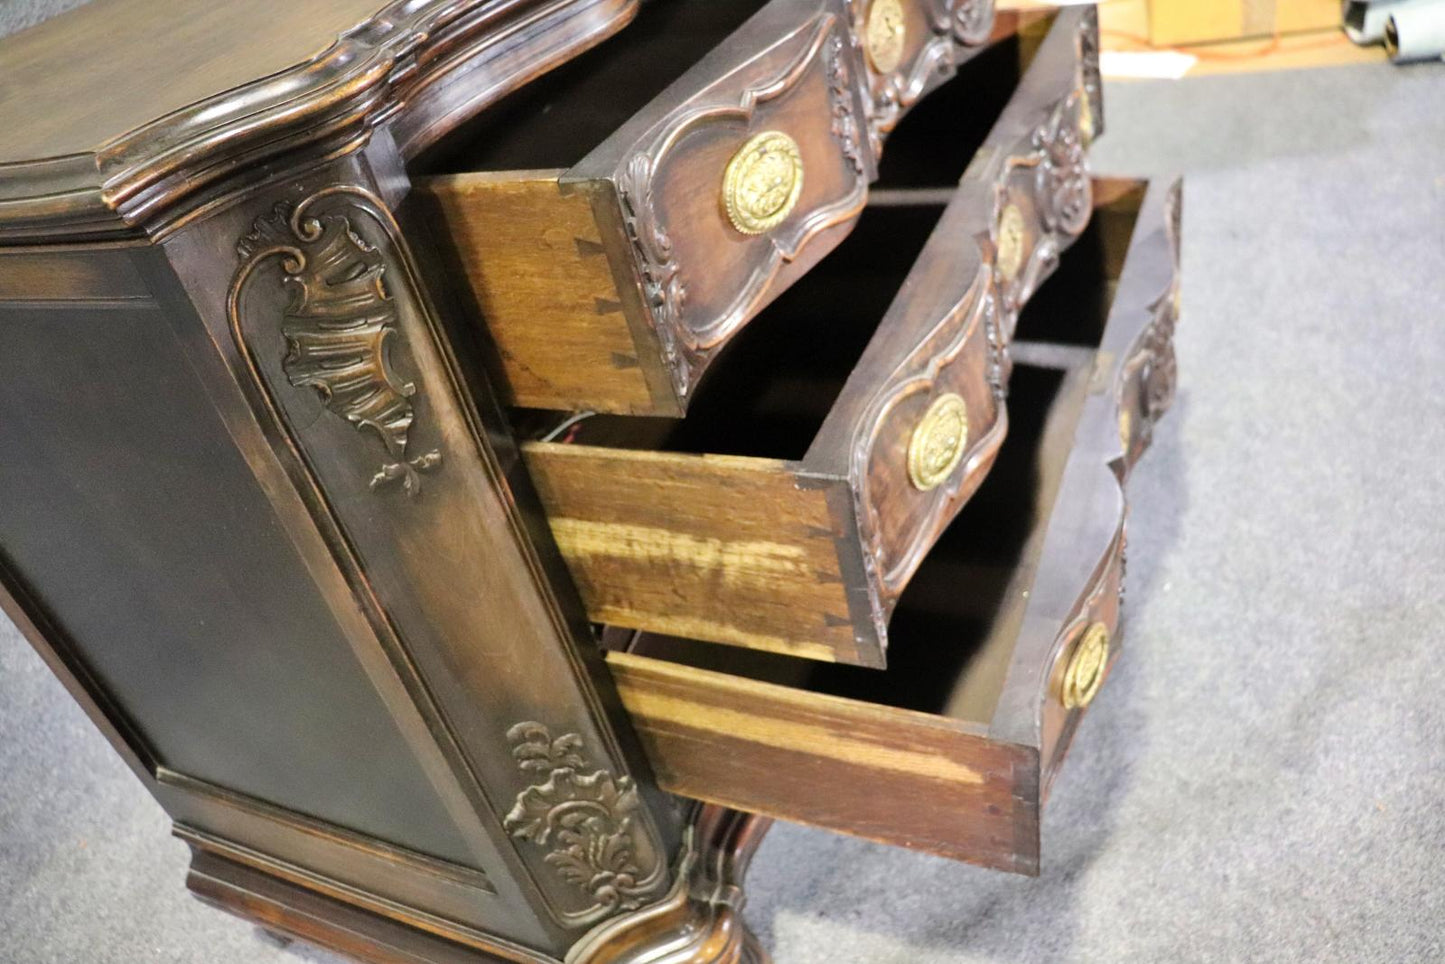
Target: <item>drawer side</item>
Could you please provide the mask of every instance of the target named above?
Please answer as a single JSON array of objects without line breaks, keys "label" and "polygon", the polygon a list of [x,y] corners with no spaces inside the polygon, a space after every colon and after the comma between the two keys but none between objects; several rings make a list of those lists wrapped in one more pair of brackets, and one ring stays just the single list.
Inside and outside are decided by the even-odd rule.
[{"label": "drawer side", "polygon": [[820,481],[803,488],[789,464],[778,460],[621,450],[582,445],[534,442],[523,445],[523,454],[540,495],[556,541],[574,577],[591,620],[822,660],[862,661],[846,586],[857,582],[841,570],[840,542],[851,537],[850,520],[835,517],[847,500],[828,498],[829,489],[843,484]]},{"label": "drawer side", "polygon": [[506,402],[523,407],[566,410],[585,409],[628,414],[675,410],[668,375],[663,371],[652,343],[639,345],[630,326],[590,199],[585,191],[561,191],[557,171],[454,174],[422,179],[417,186],[437,224],[439,239],[455,273],[470,288],[476,309],[495,346]]},{"label": "drawer side", "polygon": [[1038,754],[1033,748],[988,740],[961,721],[764,683],[627,653],[609,653],[608,664],[662,789],[681,795],[1010,872],[1036,876],[1039,857]]}]

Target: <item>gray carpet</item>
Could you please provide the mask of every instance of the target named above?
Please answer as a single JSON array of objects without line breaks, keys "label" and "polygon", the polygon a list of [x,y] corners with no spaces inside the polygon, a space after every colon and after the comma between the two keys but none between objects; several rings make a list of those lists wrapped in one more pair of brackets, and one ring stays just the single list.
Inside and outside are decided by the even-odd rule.
[{"label": "gray carpet", "polygon": [[[1445,616],[1445,188],[1445,67],[1375,67],[1109,86],[1109,133],[1095,152],[1098,170],[1187,172],[1180,398],[1134,478],[1127,651],[1084,724],[1045,817],[1042,877],[1022,879],[781,824],[767,840],[754,867],[748,916],[780,964],[1123,961],[1412,961],[1445,959],[1445,668],[1439,643]],[[267,944],[251,929],[184,895],[185,847],[168,837],[166,820],[26,645],[7,627],[0,634],[0,960],[7,962],[178,962],[292,964],[329,957]]]}]

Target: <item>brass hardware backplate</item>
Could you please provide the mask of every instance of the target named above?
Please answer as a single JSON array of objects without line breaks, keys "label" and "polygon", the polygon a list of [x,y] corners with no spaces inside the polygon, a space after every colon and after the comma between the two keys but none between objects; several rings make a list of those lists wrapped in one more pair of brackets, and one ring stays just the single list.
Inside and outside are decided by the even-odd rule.
[{"label": "brass hardware backplate", "polygon": [[782,222],[793,209],[801,193],[804,172],[800,149],[791,137],[781,131],[764,131],[750,138],[731,158],[724,173],[723,202],[729,220],[738,231],[750,235],[761,234]]},{"label": "brass hardware backplate", "polygon": [[954,393],[947,393],[939,397],[932,403],[915,428],[908,449],[908,468],[910,480],[918,490],[927,491],[936,487],[948,477],[961,461],[966,448],[968,433],[968,418],[966,405],[962,397]]},{"label": "brass hardware backplate", "polygon": [[868,12],[865,27],[865,45],[868,59],[873,68],[880,73],[889,73],[897,69],[901,62],[905,46],[906,26],[904,11],[900,0],[873,0]]},{"label": "brass hardware backplate", "polygon": [[1066,709],[1081,709],[1088,706],[1101,686],[1107,666],[1111,641],[1108,627],[1103,622],[1096,622],[1089,627],[1073,650],[1063,676],[1060,696]]},{"label": "brass hardware backplate", "polygon": [[1005,206],[1000,216],[997,230],[996,255],[996,267],[1001,277],[1007,281],[1012,281],[1016,278],[1023,263],[1026,229],[1022,212],[1017,205],[1010,203]]}]

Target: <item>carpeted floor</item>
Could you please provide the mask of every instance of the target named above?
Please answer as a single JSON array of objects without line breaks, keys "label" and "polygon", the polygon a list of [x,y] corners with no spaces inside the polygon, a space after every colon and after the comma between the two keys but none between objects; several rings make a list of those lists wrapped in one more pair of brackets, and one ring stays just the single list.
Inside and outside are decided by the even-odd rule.
[{"label": "carpeted floor", "polygon": [[[1134,478],[1126,654],[1084,724],[1046,812],[1042,876],[1032,881],[780,824],[755,862],[748,916],[780,964],[984,962],[1397,961],[1445,960],[1445,479],[1445,67],[1374,67],[1109,86],[1109,133],[1095,151],[1096,169],[1121,173],[1185,171],[1184,314],[1179,335],[1181,395]],[[0,631],[0,962],[274,964],[331,961],[319,953],[269,944],[252,929],[185,896],[185,847],[168,837],[167,820],[9,626]]]}]

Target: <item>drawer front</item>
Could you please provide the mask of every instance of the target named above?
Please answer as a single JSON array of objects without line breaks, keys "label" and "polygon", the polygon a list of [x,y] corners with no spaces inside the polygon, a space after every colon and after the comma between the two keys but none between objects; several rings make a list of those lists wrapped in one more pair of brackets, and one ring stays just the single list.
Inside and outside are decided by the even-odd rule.
[{"label": "drawer front", "polygon": [[881,156],[884,139],[910,107],[956,72],[957,67],[989,40],[994,23],[994,0],[849,0],[848,7],[854,34],[863,56],[864,86],[867,99],[869,140],[875,156]]},{"label": "drawer front", "polygon": [[565,183],[606,181],[613,193],[597,200],[616,206],[598,214],[621,225],[629,272],[641,296],[637,307],[666,361],[681,408],[718,348],[776,294],[836,244],[863,206],[874,167],[868,144],[856,60],[841,2],[775,0],[708,59],[563,178]]},{"label": "drawer front", "polygon": [[1007,347],[1020,308],[1087,224],[1093,206],[1085,150],[1093,133],[1083,52],[1093,40],[1094,21],[1080,9],[1059,14],[1013,102],[1000,119],[884,321],[814,447],[820,463],[847,451],[860,535],[865,542],[876,611],[885,617],[930,547],[986,475],[1008,426],[1004,400],[1009,367]]},{"label": "drawer front", "polygon": [[[1153,183],[1144,194],[1142,181],[1095,180],[1096,201],[1107,217],[1110,208],[1132,213],[1132,233],[1126,246],[1118,240],[1109,247],[1127,253],[1121,272],[1106,268],[1108,277],[1117,277],[1107,326],[1095,357],[1088,397],[1080,417],[1075,452],[1070,456],[1052,512],[1059,522],[1048,534],[1042,558],[1053,561],[1054,571],[1042,572],[1031,603],[1036,621],[1023,627],[992,729],[999,738],[1028,740],[1040,746],[1045,797],[1081,718],[1119,653],[1119,633],[1126,563],[1127,513],[1124,484],[1173,398],[1176,374],[1173,338],[1178,316],[1181,183]],[[1029,696],[1042,682],[1045,697],[1041,703]]]},{"label": "drawer front", "polygon": [[[665,415],[685,414],[699,379],[722,347],[745,324],[846,236],[864,206],[884,137],[908,110],[986,43],[994,26],[992,0],[771,0],[729,35],[700,4],[684,16],[669,13],[692,0],[644,6],[636,25],[596,52],[581,75],[567,75],[473,139],[478,144],[461,173],[418,178],[416,187],[439,224],[439,242],[457,275],[467,281],[495,354],[498,380],[508,401],[523,407]],[[632,87],[625,65],[641,58],[694,64],[669,86],[654,70]],[[597,89],[614,89],[626,107],[613,114],[598,104]],[[565,126],[581,127],[575,153],[557,143]],[[543,145],[529,152],[518,140]]]},{"label": "drawer front", "polygon": [[[1074,733],[1117,657],[1124,572],[1125,481],[1138,448],[1119,430],[1174,328],[1147,308],[1173,302],[1177,284],[1177,186],[1155,185],[1144,199],[1098,351],[1072,354],[1046,414],[1007,443],[1031,447],[1034,457],[1013,462],[1013,470],[1030,476],[1031,491],[1006,497],[1011,514],[1033,520],[996,552],[1010,562],[993,595],[964,578],[971,557],[954,536],[926,561],[932,595],[909,598],[911,637],[895,641],[909,652],[882,672],[719,650],[692,642],[645,635],[606,659],[662,788],[674,793],[1017,873],[1039,872],[1039,813]],[[998,493],[1021,489],[1017,478],[994,478]]]},{"label": "drawer front", "polygon": [[[1003,400],[1008,371],[1006,343],[1019,307],[1088,220],[1090,188],[1082,150],[1083,87],[1079,37],[1092,26],[1078,10],[1060,14],[1012,103],[929,235],[912,269],[901,267],[902,285],[800,460],[615,449],[593,444],[532,444],[523,448],[560,546],[594,621],[812,658],[883,666],[889,613],[928,549],[985,477],[1007,429]],[[857,259],[857,244],[889,243],[865,223],[841,253]],[[789,359],[765,357],[757,364],[781,365]]]}]

